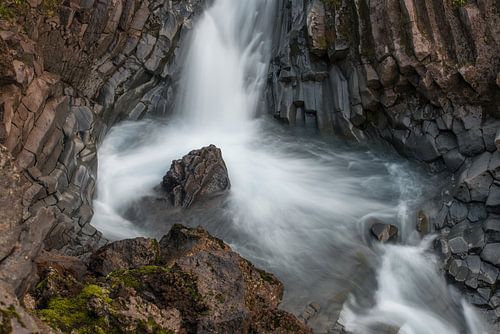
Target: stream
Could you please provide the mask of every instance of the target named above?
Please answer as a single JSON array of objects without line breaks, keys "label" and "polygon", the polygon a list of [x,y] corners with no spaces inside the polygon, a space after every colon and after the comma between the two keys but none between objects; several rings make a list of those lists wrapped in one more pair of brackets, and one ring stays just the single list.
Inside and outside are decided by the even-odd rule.
[{"label": "stream", "polygon": [[[415,165],[380,147],[369,147],[318,134],[315,129],[287,127],[266,116],[261,97],[265,84],[271,48],[270,38],[276,13],[276,2],[272,0],[216,0],[196,22],[187,47],[175,112],[166,119],[150,118],[135,122],[123,122],[112,128],[99,149],[98,185],[93,225],[111,239],[151,236],[159,238],[168,231],[170,225],[145,213],[141,224],[127,218],[127,212],[144,197],[150,195],[168,170],[172,160],[180,158],[191,150],[214,144],[221,149],[228,169],[232,187],[223,209],[216,213],[199,211],[185,220],[187,225],[203,226],[257,266],[275,274],[286,285],[282,307],[299,316],[309,303],[317,303],[321,310],[308,323],[318,333],[327,333],[339,318],[346,329],[354,333],[402,333],[406,334],[487,333],[484,323],[472,306],[468,305],[457,290],[448,285],[439,267],[440,261],[433,251],[433,235],[422,239],[415,229],[416,211],[423,202],[439,191],[438,182]],[[399,226],[399,235],[396,244],[376,243],[369,233],[369,223],[374,218]]]}]

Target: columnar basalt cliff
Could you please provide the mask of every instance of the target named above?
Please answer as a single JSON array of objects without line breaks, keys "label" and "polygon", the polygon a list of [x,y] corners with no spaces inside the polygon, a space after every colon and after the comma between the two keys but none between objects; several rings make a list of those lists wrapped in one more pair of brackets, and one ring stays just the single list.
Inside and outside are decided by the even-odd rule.
[{"label": "columnar basalt cliff", "polygon": [[[192,19],[203,9],[204,1],[136,1],[132,0],[104,1],[7,1],[2,4],[0,18],[0,143],[14,162],[7,164],[8,172],[19,176],[20,185],[5,190],[10,197],[2,198],[2,212],[8,212],[10,219],[2,221],[2,228],[7,230],[2,242],[1,277],[8,289],[21,297],[35,280],[33,261],[42,249],[55,250],[68,255],[82,255],[103,245],[108,241],[90,224],[97,169],[97,147],[110,126],[122,119],[136,119],[149,112],[165,113],[173,91],[172,78],[177,78],[179,70],[175,60],[180,50],[178,46],[192,25]],[[11,207],[7,204],[12,196],[17,196]]]},{"label": "columnar basalt cliff", "polygon": [[[218,303],[222,297],[207,290],[217,284],[214,277],[199,272],[200,280],[191,276],[194,260],[209,261],[214,254],[231,268],[227,277],[237,276],[236,285],[257,284],[257,291],[241,291],[239,296],[230,296],[237,314],[248,330],[263,332],[309,332],[295,318],[277,309],[283,289],[275,278],[254,268],[220,241],[199,230],[185,230],[177,225],[172,233],[183,241],[170,240],[159,246],[152,240],[127,241],[125,245],[146,249],[147,256],[139,259],[140,265],[126,262],[112,268],[116,276],[106,280],[109,264],[130,250],[109,242],[90,224],[97,169],[97,149],[108,129],[121,119],[135,120],[152,113],[164,114],[172,109],[179,72],[179,46],[185,40],[195,18],[209,1],[197,0],[15,0],[7,0],[0,4],[0,247],[0,322],[15,332],[51,332],[48,327],[24,311],[19,301],[37,281],[37,272],[44,279],[38,290],[38,308],[53,311],[50,300],[62,293],[67,301],[88,302],[97,318],[107,316],[108,306],[117,301],[131,301],[140,317],[132,323],[120,323],[131,310],[123,309],[115,324],[156,331],[158,326],[180,331],[191,326],[216,326],[205,313],[207,307],[230,327],[232,314],[223,313]],[[454,187],[444,192],[437,210],[419,213],[419,218],[430,222],[427,232],[439,232],[436,248],[442,252],[447,276],[464,290],[470,301],[483,309],[493,323],[500,318],[500,109],[500,20],[498,3],[492,0],[469,1],[401,0],[279,0],[273,51],[265,97],[270,113],[291,125],[312,127],[360,141],[379,137],[402,154],[426,164],[432,172],[453,173]],[[152,293],[135,285],[141,279],[164,279],[183,284],[182,296],[163,290],[162,299],[147,300]],[[175,323],[161,324],[149,322],[144,310],[170,315]],[[211,249],[197,248],[193,254],[181,247],[185,238],[192,238]],[[155,255],[164,246],[178,253],[167,260]],[[109,291],[117,292],[115,301],[109,301]],[[199,290],[210,305],[200,303]],[[75,281],[86,276],[91,278],[83,284]],[[195,306],[197,313],[190,313],[187,306]],[[90,268],[85,263],[93,252]]]},{"label": "columnar basalt cliff", "polygon": [[432,171],[454,173],[455,187],[443,193],[443,204],[438,213],[429,212],[432,230],[441,231],[437,247],[444,253],[446,270],[451,278],[466,290],[470,301],[486,310],[489,317],[495,321],[500,317],[500,292],[496,288],[499,279],[500,257],[499,219],[500,207],[500,179],[498,173],[500,162],[500,56],[500,20],[498,4],[493,1],[439,1],[293,0],[280,2],[280,16],[277,22],[274,53],[270,69],[266,99],[275,116],[293,125],[316,127],[327,134],[332,132],[361,141],[371,138],[382,138],[402,154],[422,162]]},{"label": "columnar basalt cliff", "polygon": [[2,122],[0,132],[0,140],[15,158],[18,166],[28,179],[28,188],[23,197],[24,212],[23,221],[35,216],[40,208],[48,208],[54,215],[45,245],[47,249],[62,249],[69,254],[81,254],[107,242],[89,223],[92,213],[91,202],[94,194],[96,175],[96,148],[109,127],[122,118],[137,119],[150,110],[164,111],[169,92],[172,88],[168,83],[178,72],[175,61],[179,41],[190,27],[192,18],[202,7],[202,1],[177,2],[173,1],[72,1],[48,10],[44,1],[31,1],[20,8],[13,6],[17,19],[1,20],[2,72],[0,95]]}]

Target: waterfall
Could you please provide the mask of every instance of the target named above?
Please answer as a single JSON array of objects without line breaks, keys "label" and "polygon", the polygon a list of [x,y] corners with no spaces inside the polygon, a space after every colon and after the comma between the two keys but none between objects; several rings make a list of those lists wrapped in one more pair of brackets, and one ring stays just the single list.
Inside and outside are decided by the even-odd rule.
[{"label": "waterfall", "polygon": [[[431,192],[433,181],[421,175],[417,168],[389,153],[371,150],[332,138],[322,138],[310,130],[286,128],[265,117],[257,117],[270,54],[270,37],[277,4],[272,0],[218,0],[196,21],[186,53],[175,114],[167,120],[150,119],[137,122],[124,122],[111,130],[99,151],[98,189],[93,225],[113,239],[143,236],[160,237],[169,230],[163,218],[140,216],[144,220],[153,220],[148,228],[126,219],[126,211],[140,198],[151,194],[169,168],[171,161],[194,149],[213,144],[221,148],[233,187],[225,205],[224,217],[209,217],[202,215],[186,224],[201,225],[230,244],[234,249],[257,265],[276,274],[286,286],[284,307],[298,315],[308,303],[315,302],[321,306],[321,312],[309,323],[319,332],[327,332],[341,312],[346,327],[356,333],[376,333],[381,324],[393,326],[403,333],[458,333],[471,326],[479,333],[477,316],[446,283],[437,269],[437,262],[429,254],[429,241],[419,242],[412,216],[425,190]],[[373,242],[367,231],[371,216],[399,226],[400,238],[397,245],[383,245]]]}]

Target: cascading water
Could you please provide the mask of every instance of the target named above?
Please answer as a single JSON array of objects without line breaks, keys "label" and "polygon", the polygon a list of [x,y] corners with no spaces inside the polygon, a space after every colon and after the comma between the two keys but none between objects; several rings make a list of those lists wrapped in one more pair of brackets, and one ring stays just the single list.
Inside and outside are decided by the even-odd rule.
[{"label": "cascading water", "polygon": [[[255,118],[266,74],[270,47],[269,37],[276,4],[273,0],[236,1],[232,0],[216,0],[196,24],[185,62],[176,113],[167,123],[149,120],[121,124],[111,130],[99,151],[99,181],[93,224],[112,239],[147,235],[159,237],[169,229],[161,221],[139,226],[123,217],[133,202],[152,192],[172,162],[193,149],[212,144],[221,148],[229,171],[232,187],[222,219],[200,215],[193,223],[202,225],[254,263],[276,274],[285,283],[286,291],[283,307],[297,314],[310,302],[320,303],[322,312],[310,323],[318,332],[327,332],[340,314],[346,328],[356,333],[381,333],[383,326],[391,326],[401,333],[485,333],[473,309],[462,301],[460,295],[447,286],[429,249],[429,240],[420,241],[413,231],[412,210],[426,184],[416,171],[407,163],[332,139],[322,139],[303,130],[285,128],[264,118]],[[400,245],[373,244],[367,234],[367,219],[375,216],[400,227]]]}]

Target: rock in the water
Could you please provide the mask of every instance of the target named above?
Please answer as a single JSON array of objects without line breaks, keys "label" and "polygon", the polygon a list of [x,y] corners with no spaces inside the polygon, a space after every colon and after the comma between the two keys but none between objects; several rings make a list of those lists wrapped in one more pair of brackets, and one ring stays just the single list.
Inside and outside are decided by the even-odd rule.
[{"label": "rock in the water", "polygon": [[500,243],[492,243],[486,245],[481,253],[481,258],[486,261],[491,263],[497,266],[500,266]]},{"label": "rock in the water", "polygon": [[181,159],[173,161],[170,169],[163,178],[162,187],[168,194],[172,203],[176,207],[186,208],[190,206],[197,200],[204,198],[211,198],[222,194],[230,189],[230,182],[227,169],[222,156],[221,150],[213,145],[201,149],[192,151]]},{"label": "rock in the water", "polygon": [[424,211],[419,211],[417,215],[417,223],[416,228],[420,233],[425,234],[429,232],[429,220],[427,216]]},{"label": "rock in the water", "polygon": [[374,236],[380,241],[382,242],[386,242],[395,239],[398,233],[398,229],[397,226],[391,224],[387,224],[380,222],[375,222],[371,227],[371,231]]}]

